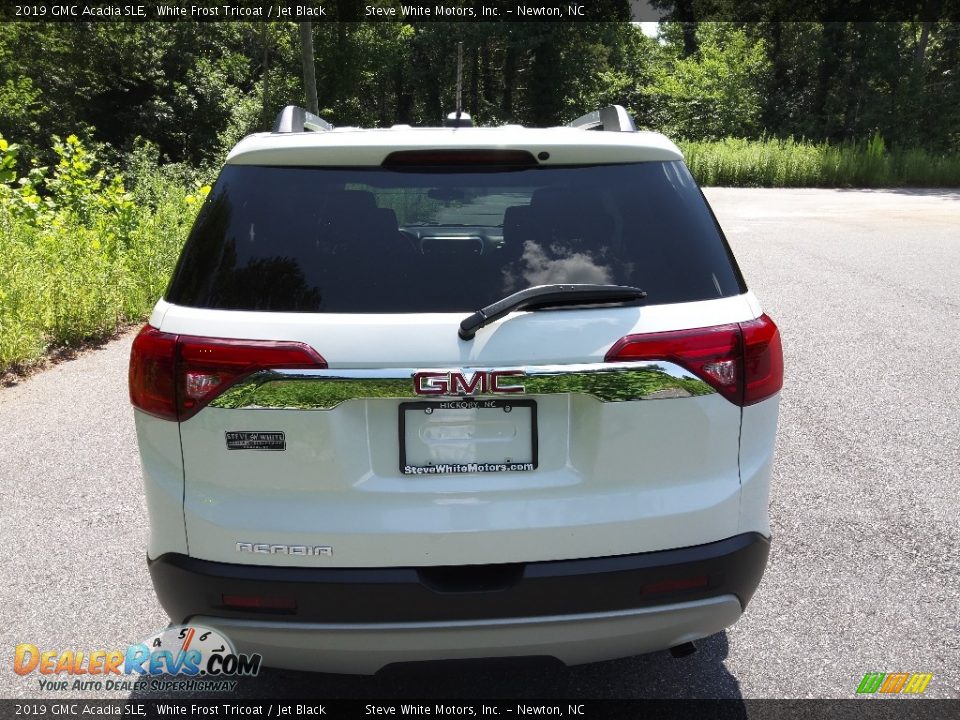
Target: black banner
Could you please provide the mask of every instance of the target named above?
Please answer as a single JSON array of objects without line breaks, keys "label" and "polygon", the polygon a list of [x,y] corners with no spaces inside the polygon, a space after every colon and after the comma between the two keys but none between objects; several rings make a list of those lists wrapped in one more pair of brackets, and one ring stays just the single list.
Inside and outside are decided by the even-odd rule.
[{"label": "black banner", "polygon": [[930,720],[960,717],[960,700],[888,699],[834,700],[465,700],[249,700],[245,699],[93,700],[59,698],[48,699],[0,700],[0,718],[35,718],[39,720],[102,717],[151,720],[174,717],[191,718],[381,718],[388,717],[471,718],[528,718],[532,717],[609,719],[722,720],[848,720]]},{"label": "black banner", "polygon": [[84,2],[50,0],[0,2],[0,20],[47,22],[187,21],[202,22],[432,22],[600,22],[713,21],[750,22],[781,21],[960,21],[960,0],[872,0],[868,2],[850,2],[843,0],[684,0],[387,0],[360,0],[356,3],[324,0],[91,0]]}]

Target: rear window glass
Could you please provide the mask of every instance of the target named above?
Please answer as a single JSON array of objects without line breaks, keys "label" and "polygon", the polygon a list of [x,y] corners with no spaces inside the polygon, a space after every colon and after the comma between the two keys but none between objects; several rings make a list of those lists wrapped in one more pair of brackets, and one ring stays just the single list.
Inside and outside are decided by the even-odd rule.
[{"label": "rear window glass", "polygon": [[636,286],[648,291],[647,304],[686,302],[734,295],[744,291],[738,272],[700,191],[682,162],[652,162],[634,164],[513,169],[445,168],[414,169],[226,166],[197,217],[165,297],[176,305],[237,310],[354,313],[458,312],[475,310],[523,288],[550,283],[606,283]]}]

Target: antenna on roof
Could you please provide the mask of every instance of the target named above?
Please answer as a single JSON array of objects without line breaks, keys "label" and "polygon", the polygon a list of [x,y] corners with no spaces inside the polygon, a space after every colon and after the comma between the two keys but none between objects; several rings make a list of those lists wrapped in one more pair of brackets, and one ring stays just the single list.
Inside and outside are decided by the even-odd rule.
[{"label": "antenna on roof", "polygon": [[445,125],[449,127],[470,127],[474,124],[469,114],[463,111],[462,106],[462,87],[463,65],[463,42],[459,41],[458,48],[456,86],[455,111],[449,114],[446,118]]}]

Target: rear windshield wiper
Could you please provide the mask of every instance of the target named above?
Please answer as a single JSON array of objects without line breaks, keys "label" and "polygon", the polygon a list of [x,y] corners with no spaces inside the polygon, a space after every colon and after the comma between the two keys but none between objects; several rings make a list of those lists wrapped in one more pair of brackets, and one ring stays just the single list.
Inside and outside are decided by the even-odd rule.
[{"label": "rear windshield wiper", "polygon": [[475,335],[476,331],[514,311],[524,309],[536,309],[574,305],[607,304],[623,303],[643,299],[648,294],[639,288],[616,285],[586,284],[551,284],[532,287],[512,294],[477,311],[461,322],[458,334],[461,339],[470,341]]}]

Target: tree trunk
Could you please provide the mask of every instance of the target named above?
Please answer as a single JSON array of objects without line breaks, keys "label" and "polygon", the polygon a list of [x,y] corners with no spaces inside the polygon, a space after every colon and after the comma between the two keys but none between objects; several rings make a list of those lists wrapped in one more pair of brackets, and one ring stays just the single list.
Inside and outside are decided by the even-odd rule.
[{"label": "tree trunk", "polygon": [[470,52],[470,82],[469,101],[467,110],[472,116],[476,114],[479,108],[479,55],[477,46],[475,44]]},{"label": "tree trunk", "polygon": [[680,22],[683,38],[683,57],[686,58],[697,55],[699,51],[699,46],[696,35],[698,23],[695,16],[693,0],[676,0],[672,14],[672,19]]},{"label": "tree trunk", "polygon": [[264,127],[268,126],[270,115],[270,110],[268,106],[269,98],[268,82],[269,80],[269,35],[268,31],[269,23],[262,23],[262,29],[261,36],[263,48],[262,65],[262,106],[261,123]]},{"label": "tree trunk", "polygon": [[820,42],[817,81],[814,96],[814,112],[817,119],[819,135],[826,139],[836,140],[835,131],[837,127],[836,91],[834,87],[837,83],[844,60],[847,28],[845,22],[824,22]]},{"label": "tree trunk", "polygon": [[930,31],[933,23],[929,21],[924,21],[922,25],[920,37],[914,51],[914,66],[920,71],[922,68],[928,44]]},{"label": "tree trunk", "polygon": [[766,102],[766,113],[767,127],[782,127],[789,116],[789,111],[784,107],[785,91],[787,84],[787,66],[783,53],[783,28],[780,22],[769,23],[769,30],[770,46],[768,54],[772,64],[772,80],[768,97],[773,102]]},{"label": "tree trunk", "polygon": [[505,60],[503,70],[503,93],[502,106],[503,120],[508,123],[517,121],[514,115],[514,91],[516,71],[516,51],[510,41],[508,41]]},{"label": "tree trunk", "polygon": [[481,57],[481,80],[482,94],[484,107],[488,110],[492,109],[496,105],[494,89],[494,82],[491,76],[491,70],[492,62],[490,57],[491,51],[489,40],[485,37],[482,44]]},{"label": "tree trunk", "polygon": [[529,83],[527,90],[529,105],[530,120],[535,127],[549,127],[557,124],[561,121],[562,101],[563,96],[562,79],[558,73],[560,60],[559,43],[554,41],[552,35],[546,34],[536,46],[531,59],[529,70]]},{"label": "tree trunk", "polygon": [[402,64],[398,64],[394,76],[394,93],[396,97],[396,111],[395,122],[402,124],[408,124],[412,123],[412,113],[413,97],[404,76]]},{"label": "tree trunk", "polygon": [[307,110],[315,115],[319,113],[312,32],[312,22],[301,22],[300,27],[304,87],[307,104]]},{"label": "tree trunk", "polygon": [[696,35],[698,22],[683,22],[682,25],[684,50],[682,55],[686,58],[697,55],[699,51],[699,47]]},{"label": "tree trunk", "polygon": [[843,95],[846,99],[840,130],[842,140],[853,140],[861,136],[861,114],[864,98],[867,92],[867,69],[864,67],[870,39],[871,26],[867,25],[853,24],[848,35],[848,49],[844,71],[845,78]]}]

